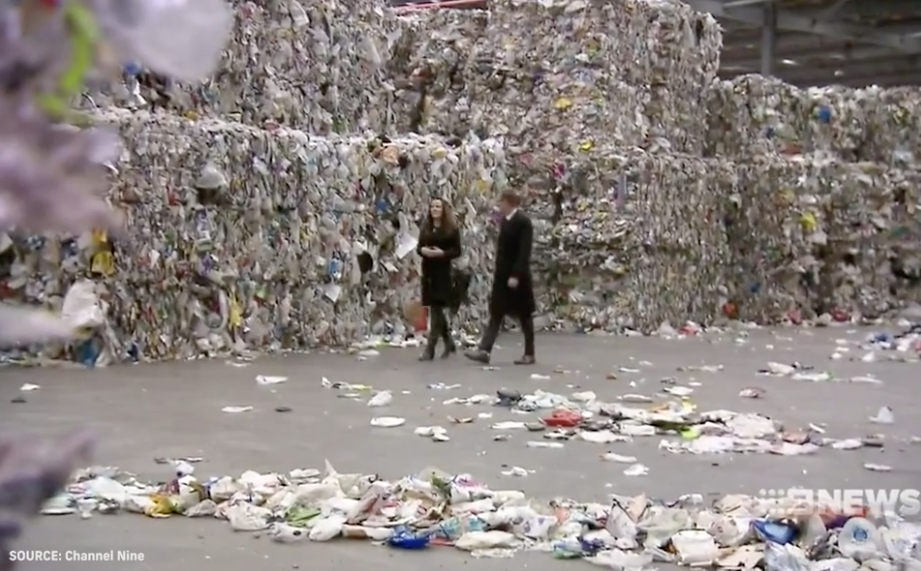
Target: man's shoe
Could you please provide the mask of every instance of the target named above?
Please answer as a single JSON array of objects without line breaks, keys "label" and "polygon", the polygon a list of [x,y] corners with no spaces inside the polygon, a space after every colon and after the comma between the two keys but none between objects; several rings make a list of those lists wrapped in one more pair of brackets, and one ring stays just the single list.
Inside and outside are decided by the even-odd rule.
[{"label": "man's shoe", "polygon": [[434,350],[425,350],[418,358],[418,360],[423,362],[428,361],[432,361],[434,358]]},{"label": "man's shoe", "polygon": [[535,357],[530,355],[525,355],[520,358],[514,361],[514,365],[532,365],[536,363]]},{"label": "man's shoe", "polygon": [[441,355],[441,359],[446,359],[450,357],[451,355],[457,351],[456,346],[451,345],[453,346],[446,346],[443,351]]},{"label": "man's shoe", "polygon": [[469,350],[465,352],[465,357],[473,361],[486,365],[490,364],[490,354],[485,351],[479,350]]}]

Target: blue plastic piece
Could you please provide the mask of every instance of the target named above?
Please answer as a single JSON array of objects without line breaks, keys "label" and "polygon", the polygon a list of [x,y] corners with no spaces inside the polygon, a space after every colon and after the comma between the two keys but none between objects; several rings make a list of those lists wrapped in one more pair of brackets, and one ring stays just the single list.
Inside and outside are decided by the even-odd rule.
[{"label": "blue plastic piece", "polygon": [[87,367],[93,368],[96,364],[100,352],[94,339],[90,339],[80,344],[76,349],[76,353],[77,361]]},{"label": "blue plastic piece", "polygon": [[392,547],[408,550],[421,550],[427,548],[430,542],[430,537],[427,535],[416,535],[404,525],[396,528],[393,534],[387,542]]},{"label": "blue plastic piece", "polygon": [[600,540],[587,540],[583,537],[579,537],[579,541],[581,545],[584,556],[592,556],[596,554],[605,548],[604,542]]},{"label": "blue plastic piece", "polygon": [[124,65],[123,69],[124,73],[131,76],[135,76],[139,75],[142,71],[142,67],[138,63],[134,62],[129,62]]},{"label": "blue plastic piece", "polygon": [[831,122],[832,118],[832,112],[830,108],[826,106],[820,106],[817,112],[817,119],[822,123],[826,124]]},{"label": "blue plastic piece", "polygon": [[768,520],[754,520],[752,526],[758,535],[765,541],[780,544],[787,544],[792,543],[798,532],[794,525],[779,522],[775,522]]}]

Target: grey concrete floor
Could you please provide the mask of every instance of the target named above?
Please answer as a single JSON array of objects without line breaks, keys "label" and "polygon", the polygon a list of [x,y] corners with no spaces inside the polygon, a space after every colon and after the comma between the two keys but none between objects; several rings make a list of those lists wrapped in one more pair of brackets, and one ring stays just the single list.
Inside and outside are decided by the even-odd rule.
[{"label": "grey concrete floor", "polygon": [[[732,332],[679,340],[615,337],[546,335],[538,338],[539,365],[529,368],[510,365],[520,351],[520,336],[506,333],[493,359],[499,370],[487,371],[459,356],[445,362],[417,363],[415,349],[388,349],[364,362],[345,354],[317,354],[264,358],[238,368],[222,360],[112,367],[98,370],[0,369],[0,429],[53,435],[88,426],[100,436],[97,463],[118,466],[154,480],[166,479],[167,469],[152,462],[154,457],[203,456],[197,475],[240,474],[243,470],[285,471],[298,467],[322,467],[325,458],[342,472],[375,472],[392,479],[433,465],[449,472],[469,472],[494,487],[517,488],[539,497],[563,496],[603,501],[611,492],[669,497],[692,492],[716,495],[798,485],[821,488],[915,488],[921,483],[921,462],[910,436],[920,434],[921,364],[829,360],[836,339],[861,340],[870,330],[841,328],[754,330],[743,345]],[[625,393],[658,393],[663,376],[701,383],[692,397],[702,410],[722,408],[767,414],[792,428],[825,422],[829,436],[845,438],[884,432],[888,444],[884,449],[826,450],[809,457],[742,455],[701,456],[677,455],[658,450],[659,437],[639,438],[635,443],[603,445],[572,441],[562,449],[532,449],[524,445],[531,437],[523,432],[504,442],[493,442],[491,422],[527,418],[493,406],[443,406],[443,400],[509,387],[525,392],[537,389],[569,394],[577,390],[594,390],[602,400],[613,401]],[[563,565],[544,554],[523,554],[511,560],[471,560],[447,547],[413,554],[341,540],[328,544],[280,545],[234,532],[222,521],[174,518],[159,521],[129,514],[80,520],[74,516],[41,518],[20,545],[24,548],[94,551],[117,549],[144,552],[145,562],[118,565],[141,569],[293,569],[356,569],[376,565],[383,571],[415,564],[451,569],[466,564],[492,569]],[[813,383],[755,375],[770,360],[808,364],[845,376],[875,373],[885,384]],[[322,377],[395,391],[394,402],[385,409],[373,409],[321,386]],[[624,465],[603,462],[599,455],[607,450],[634,456],[651,469],[646,477],[623,476]],[[446,425],[452,441],[439,444],[412,434],[416,425]],[[406,417],[403,427],[382,430],[368,425],[375,413]],[[894,407],[896,424],[882,427],[867,420],[883,405]],[[446,416],[474,416],[481,412],[494,412],[493,419],[451,426]],[[510,479],[499,474],[509,464],[535,470],[530,477]],[[257,374],[288,376],[287,383],[262,387],[253,380]],[[749,385],[765,388],[766,396],[759,400],[740,398],[738,392]],[[725,364],[722,372],[681,372],[679,366]],[[42,388],[25,394],[27,403],[11,404],[23,383],[36,383]],[[862,468],[865,461],[889,464],[893,471],[875,474]],[[226,405],[250,405],[255,410],[237,415],[220,412]],[[615,381],[605,375],[619,366],[639,367],[640,373],[620,373]],[[433,383],[460,384],[453,390],[430,389]],[[531,373],[549,374],[550,380],[531,380]],[[276,406],[291,406],[292,412],[276,413]],[[25,569],[42,569],[53,564],[31,564]],[[91,568],[91,564],[67,563],[74,568]]]}]

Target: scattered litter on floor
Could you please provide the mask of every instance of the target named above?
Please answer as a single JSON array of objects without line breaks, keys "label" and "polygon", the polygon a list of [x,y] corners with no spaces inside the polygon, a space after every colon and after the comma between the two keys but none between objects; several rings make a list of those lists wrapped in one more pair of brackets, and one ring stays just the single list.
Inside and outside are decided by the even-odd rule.
[{"label": "scattered litter on floor", "polygon": [[222,412],[229,413],[239,413],[248,412],[254,410],[254,407],[250,406],[226,406],[221,409]]},{"label": "scattered litter on floor", "polygon": [[764,389],[757,387],[747,387],[749,388],[742,389],[739,394],[740,397],[745,398],[758,399],[763,398],[766,393]]},{"label": "scattered litter on floor", "polygon": [[629,476],[643,476],[649,474],[649,468],[642,464],[634,464],[623,471],[624,475]]},{"label": "scattered litter on floor", "polygon": [[[864,507],[857,513],[846,513],[791,497],[765,498],[734,494],[721,497],[708,507],[700,494],[689,494],[674,500],[656,500],[643,495],[628,497],[613,495],[608,505],[565,498],[538,500],[516,490],[492,490],[466,474],[451,475],[431,467],[391,483],[374,474],[338,473],[327,461],[326,470],[298,469],[285,474],[248,471],[236,478],[228,476],[199,479],[189,474],[176,474],[165,484],[143,484],[136,476],[112,467],[93,467],[79,471],[65,491],[44,504],[43,515],[77,515],[83,520],[97,513],[129,512],[154,518],[211,517],[226,521],[234,531],[264,534],[277,543],[324,542],[340,538],[366,539],[400,549],[426,549],[436,546],[453,546],[476,557],[507,557],[524,550],[547,552],[560,559],[583,559],[598,566],[627,571],[651,570],[656,563],[752,570],[763,558],[768,571],[790,571],[799,569],[856,571],[861,561],[867,570],[892,570],[921,556],[921,528],[892,514],[874,514]],[[506,477],[525,477],[533,471],[515,465],[501,472]],[[649,472],[645,465],[633,464],[625,473],[642,476]]]},{"label": "scattered litter on floor", "polygon": [[637,457],[620,455],[612,452],[608,452],[601,455],[602,460],[619,463],[633,464],[637,462]]},{"label": "scattered litter on floor", "polygon": [[430,438],[434,441],[439,442],[446,442],[450,440],[447,434],[447,430],[440,426],[426,426],[417,428],[413,431],[416,435]]},{"label": "scattered litter on floor", "polygon": [[889,472],[893,470],[890,466],[886,465],[871,463],[864,464],[864,468],[870,471],[879,472]]},{"label": "scattered litter on floor", "polygon": [[894,414],[892,409],[885,406],[880,408],[876,415],[870,418],[870,421],[877,424],[893,424],[895,420]]},{"label": "scattered litter on floor", "polygon": [[257,375],[256,380],[257,384],[262,385],[271,385],[278,384],[286,382],[289,378],[282,376],[273,376]]},{"label": "scattered litter on floor", "polygon": [[368,401],[367,406],[372,407],[381,407],[389,405],[393,401],[393,397],[391,391],[382,391],[377,393]]},{"label": "scattered litter on floor", "polygon": [[385,416],[383,417],[376,417],[371,419],[370,424],[373,426],[383,428],[391,428],[401,426],[406,422],[406,418]]},{"label": "scattered litter on floor", "polygon": [[39,389],[40,387],[39,385],[28,383],[24,383],[20,388],[21,391],[26,392],[33,391]]}]

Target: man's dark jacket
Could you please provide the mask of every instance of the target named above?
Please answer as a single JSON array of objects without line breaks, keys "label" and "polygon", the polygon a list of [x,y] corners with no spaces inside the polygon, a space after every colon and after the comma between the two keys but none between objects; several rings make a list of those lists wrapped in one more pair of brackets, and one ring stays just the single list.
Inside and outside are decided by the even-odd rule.
[{"label": "man's dark jacket", "polygon": [[[533,234],[532,221],[521,211],[516,211],[511,218],[503,218],[498,241],[490,304],[491,314],[530,315],[535,311],[535,302],[530,264]],[[518,286],[513,289],[508,286],[508,280],[513,277],[519,281]]]}]

